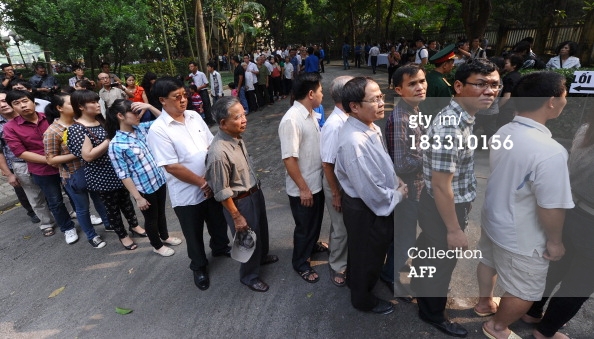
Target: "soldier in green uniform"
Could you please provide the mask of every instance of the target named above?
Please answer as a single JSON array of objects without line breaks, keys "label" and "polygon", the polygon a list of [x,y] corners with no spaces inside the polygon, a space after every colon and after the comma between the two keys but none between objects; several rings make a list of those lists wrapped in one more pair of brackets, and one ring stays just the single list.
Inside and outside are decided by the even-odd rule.
[{"label": "soldier in green uniform", "polygon": [[426,115],[436,116],[441,109],[448,105],[452,97],[452,86],[446,79],[444,75],[450,73],[454,66],[454,49],[455,45],[452,44],[447,46],[430,58],[430,62],[435,64],[435,69],[429,72],[426,76],[428,86],[426,94],[426,100],[420,104],[420,108],[421,112]]}]

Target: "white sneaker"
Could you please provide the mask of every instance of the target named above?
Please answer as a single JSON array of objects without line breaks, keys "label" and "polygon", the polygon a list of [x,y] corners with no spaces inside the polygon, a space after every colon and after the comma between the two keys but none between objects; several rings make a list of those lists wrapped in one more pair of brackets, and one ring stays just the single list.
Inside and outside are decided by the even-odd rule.
[{"label": "white sneaker", "polygon": [[91,213],[90,218],[92,225],[98,225],[103,223],[102,219],[101,218],[96,216],[92,214]]},{"label": "white sneaker", "polygon": [[105,247],[106,243],[102,240],[100,236],[96,236],[90,240],[88,240],[91,245],[95,248],[101,248]]},{"label": "white sneaker", "polygon": [[163,243],[174,246],[178,245],[182,243],[182,240],[180,238],[174,237],[170,237],[167,239],[162,241]]},{"label": "white sneaker", "polygon": [[72,228],[72,229],[65,231],[65,239],[67,243],[67,244],[71,244],[75,243],[78,239],[78,236],[75,228]]},{"label": "white sneaker", "polygon": [[153,252],[158,254],[164,257],[168,257],[173,255],[175,252],[174,250],[168,247],[164,246],[163,246],[158,250],[157,250],[153,248]]}]

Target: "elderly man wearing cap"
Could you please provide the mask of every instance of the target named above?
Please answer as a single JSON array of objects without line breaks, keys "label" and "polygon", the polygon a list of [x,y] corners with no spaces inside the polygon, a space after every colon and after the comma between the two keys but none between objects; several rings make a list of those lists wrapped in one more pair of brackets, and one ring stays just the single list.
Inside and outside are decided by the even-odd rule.
[{"label": "elderly man wearing cap", "polygon": [[454,45],[452,44],[445,47],[439,52],[429,59],[435,65],[435,69],[429,72],[426,77],[427,83],[427,92],[426,94],[427,100],[420,105],[421,110],[425,115],[436,116],[439,111],[447,105],[448,105],[452,97],[452,85],[446,80],[445,75],[450,73],[452,71],[454,63]]},{"label": "elderly man wearing cap", "polygon": [[241,135],[245,130],[247,121],[244,109],[237,97],[221,97],[212,107],[212,112],[219,126],[219,131],[214,138],[207,153],[205,178],[212,189],[215,199],[223,204],[225,218],[233,233],[246,231],[250,228],[256,235],[256,247],[249,260],[241,264],[240,273],[240,281],[254,291],[265,292],[269,289],[268,285],[259,278],[260,266],[277,262],[279,257],[272,255],[268,255],[269,246],[268,225],[265,202],[257,177]]}]

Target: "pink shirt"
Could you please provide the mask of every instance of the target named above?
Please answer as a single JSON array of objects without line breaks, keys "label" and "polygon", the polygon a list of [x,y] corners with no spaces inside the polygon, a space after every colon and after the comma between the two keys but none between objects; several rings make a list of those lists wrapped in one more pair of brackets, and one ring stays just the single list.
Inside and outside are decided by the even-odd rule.
[{"label": "pink shirt", "polygon": [[[27,121],[20,116],[16,117],[5,125],[4,130],[4,137],[7,144],[14,154],[18,157],[26,151],[32,152],[40,155],[45,156],[43,137],[44,132],[48,129],[49,125],[44,113],[38,113],[38,120],[37,124]],[[59,173],[58,169],[47,164],[27,162],[29,172],[36,175],[53,175]]]}]

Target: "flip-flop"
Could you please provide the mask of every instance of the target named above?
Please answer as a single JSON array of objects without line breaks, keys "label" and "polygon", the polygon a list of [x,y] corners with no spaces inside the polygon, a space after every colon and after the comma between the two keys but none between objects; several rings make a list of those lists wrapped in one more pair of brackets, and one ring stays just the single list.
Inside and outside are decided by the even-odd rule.
[{"label": "flip-flop", "polygon": [[473,309],[474,313],[478,316],[481,317],[485,317],[490,316],[495,314],[497,312],[481,312],[477,311],[476,306]]},{"label": "flip-flop", "polygon": [[312,255],[314,253],[321,253],[326,252],[329,250],[327,244],[323,242],[317,242],[314,246],[312,251]]},{"label": "flip-flop", "polygon": [[42,233],[44,237],[49,237],[54,235],[55,233],[53,227],[49,227],[42,230]]},{"label": "flip-flop", "polygon": [[[484,335],[490,339],[498,339],[490,333],[485,329],[485,323],[483,323],[482,328]],[[510,334],[508,335],[507,339],[523,339],[514,332],[510,330]]]},{"label": "flip-flop", "polygon": [[[341,287],[345,286],[346,282],[346,277],[345,273],[335,272],[330,266],[330,277],[331,281],[334,285],[338,287]],[[343,282],[341,283],[337,282],[335,278],[339,278],[343,279]]]}]

